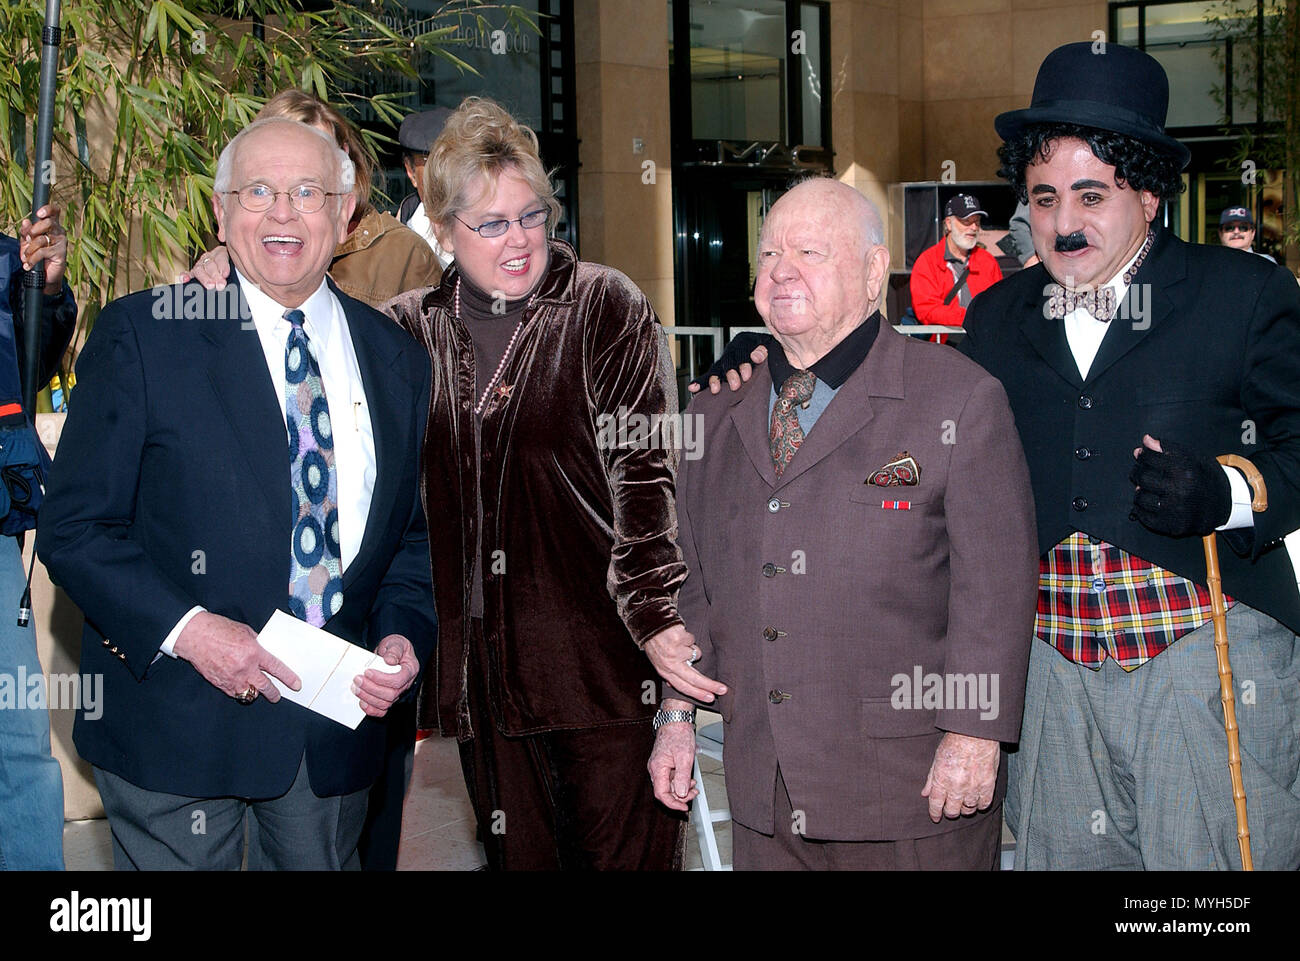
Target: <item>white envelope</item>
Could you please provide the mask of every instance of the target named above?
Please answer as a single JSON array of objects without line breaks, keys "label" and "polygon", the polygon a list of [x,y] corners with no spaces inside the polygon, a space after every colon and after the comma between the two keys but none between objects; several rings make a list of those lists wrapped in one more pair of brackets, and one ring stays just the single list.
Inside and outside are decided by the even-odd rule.
[{"label": "white envelope", "polygon": [[295,692],[275,678],[270,678],[283,697],[354,730],[366,716],[357,697],[351,690],[352,680],[371,668],[387,673],[398,673],[401,665],[388,665],[383,657],[278,610],[258,635],[261,646],[284,663],[297,674],[302,683],[301,690]]}]

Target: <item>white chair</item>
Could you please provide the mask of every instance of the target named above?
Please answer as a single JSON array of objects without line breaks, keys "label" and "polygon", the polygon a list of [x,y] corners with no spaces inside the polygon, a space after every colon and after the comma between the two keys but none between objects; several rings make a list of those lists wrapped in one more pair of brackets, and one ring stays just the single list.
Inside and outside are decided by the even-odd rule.
[{"label": "white chair", "polygon": [[714,824],[731,820],[729,808],[725,807],[714,809],[709,806],[706,787],[700,768],[698,757],[702,755],[722,762],[723,728],[722,721],[702,726],[696,733],[697,751],[692,775],[699,793],[693,802],[690,816],[695,828],[700,849],[703,871],[731,870],[731,864],[722,864],[718,850]]}]

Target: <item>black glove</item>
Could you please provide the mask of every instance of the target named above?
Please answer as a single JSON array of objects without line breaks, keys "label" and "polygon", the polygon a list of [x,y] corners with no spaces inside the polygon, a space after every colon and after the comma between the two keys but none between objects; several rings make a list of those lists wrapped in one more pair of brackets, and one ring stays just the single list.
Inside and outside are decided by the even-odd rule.
[{"label": "black glove", "polygon": [[738,370],[741,364],[752,363],[751,354],[756,347],[761,346],[769,349],[775,339],[769,334],[751,331],[737,333],[724,349],[722,354],[704,375],[691,382],[703,389],[707,388],[709,378],[715,376],[725,382],[728,370]]},{"label": "black glove", "polygon": [[1228,520],[1232,509],[1230,484],[1224,471],[1215,458],[1200,456],[1181,444],[1162,441],[1163,454],[1143,447],[1128,478],[1138,488],[1131,517],[1156,533],[1174,537],[1206,536]]}]

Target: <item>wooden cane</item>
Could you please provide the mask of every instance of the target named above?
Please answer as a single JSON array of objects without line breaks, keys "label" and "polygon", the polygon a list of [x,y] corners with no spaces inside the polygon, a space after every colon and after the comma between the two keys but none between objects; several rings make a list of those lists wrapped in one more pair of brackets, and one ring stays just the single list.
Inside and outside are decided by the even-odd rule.
[{"label": "wooden cane", "polygon": [[[1228,760],[1237,824],[1237,834],[1243,870],[1253,871],[1245,792],[1241,769],[1239,731],[1236,718],[1234,684],[1228,652],[1226,613],[1219,566],[1215,532],[1211,532],[1203,540],[1208,585],[1211,597],[1217,664],[1229,756]],[[1251,506],[1253,512],[1263,512],[1267,507],[1267,490],[1262,476],[1250,461],[1236,454],[1230,454],[1217,457],[1220,464],[1241,470],[1251,487],[1253,495]]]}]

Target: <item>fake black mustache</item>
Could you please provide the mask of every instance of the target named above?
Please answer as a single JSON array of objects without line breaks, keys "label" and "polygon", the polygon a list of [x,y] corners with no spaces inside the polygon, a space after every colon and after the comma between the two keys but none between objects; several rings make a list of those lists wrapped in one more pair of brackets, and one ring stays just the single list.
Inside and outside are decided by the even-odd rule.
[{"label": "fake black mustache", "polygon": [[1056,252],[1070,252],[1083,249],[1089,246],[1088,242],[1085,236],[1082,232],[1077,232],[1063,236],[1057,235],[1054,248]]}]

